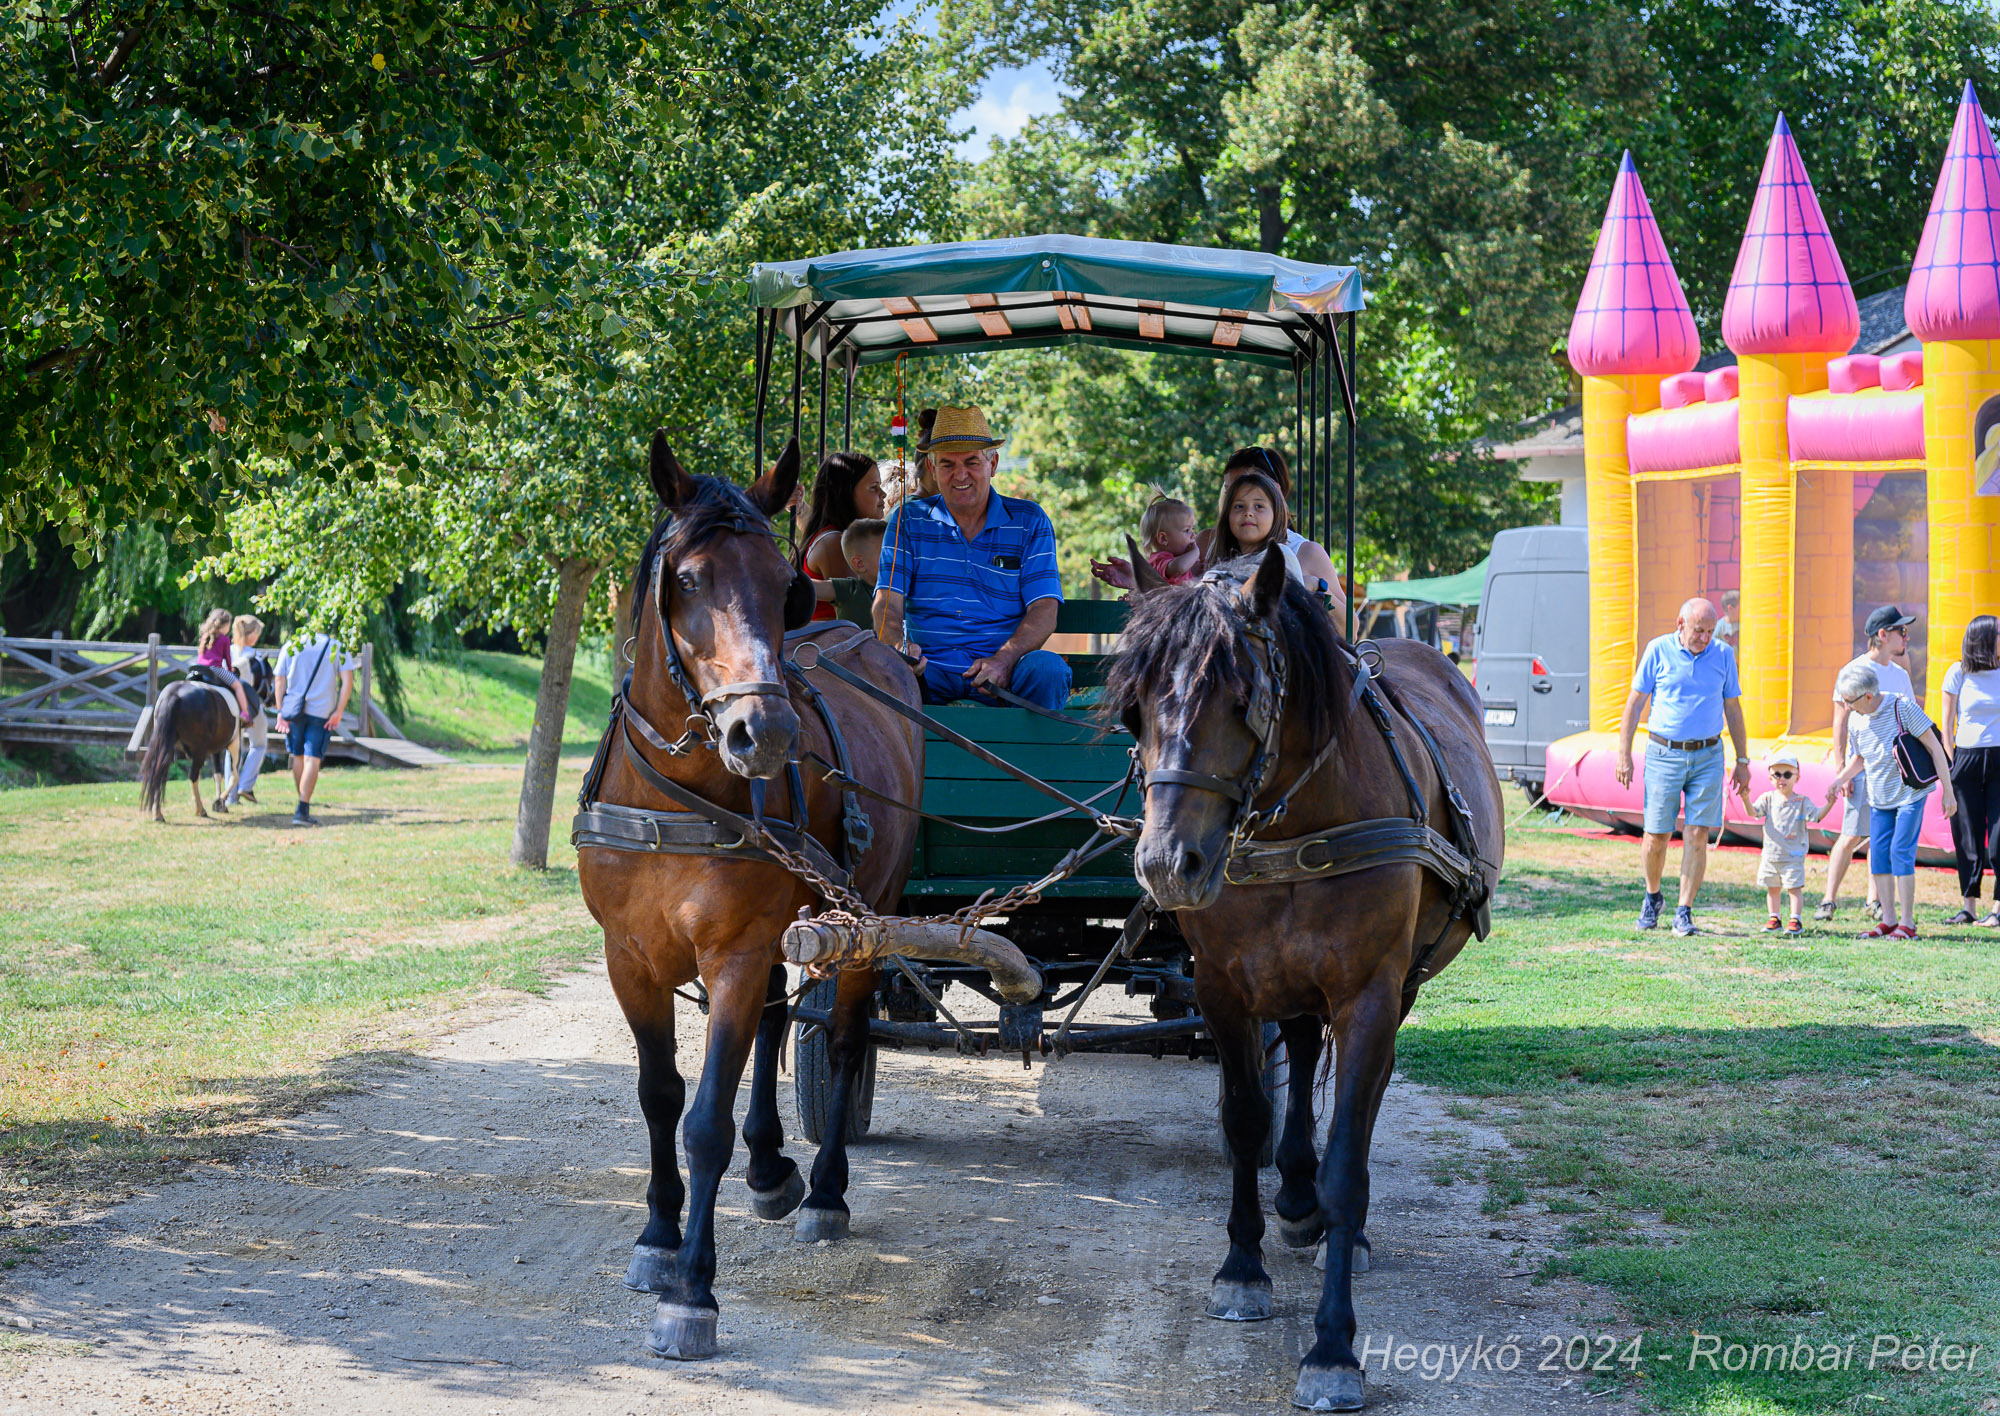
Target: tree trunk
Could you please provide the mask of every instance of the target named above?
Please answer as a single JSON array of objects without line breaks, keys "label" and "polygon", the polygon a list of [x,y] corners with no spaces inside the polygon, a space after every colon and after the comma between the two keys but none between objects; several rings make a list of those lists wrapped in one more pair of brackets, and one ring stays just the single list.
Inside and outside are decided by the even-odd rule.
[{"label": "tree trunk", "polygon": [[633,668],[633,660],[626,651],[632,635],[631,619],[634,576],[627,576],[613,582],[610,595],[612,689],[616,692],[626,672]]},{"label": "tree trunk", "polygon": [[532,726],[510,859],[513,865],[545,870],[556,779],[576,651],[589,591],[599,567],[589,561],[565,560],[558,564],[558,596],[548,629],[534,722]]},{"label": "tree trunk", "polygon": [[1281,251],[1290,224],[1283,215],[1281,188],[1274,186],[1261,186],[1254,190],[1258,206],[1260,251],[1277,255]]}]

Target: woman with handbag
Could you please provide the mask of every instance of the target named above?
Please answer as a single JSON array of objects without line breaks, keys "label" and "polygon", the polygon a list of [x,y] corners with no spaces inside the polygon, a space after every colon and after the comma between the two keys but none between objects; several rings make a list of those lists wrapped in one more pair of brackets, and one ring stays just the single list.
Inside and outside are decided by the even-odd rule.
[{"label": "woman with handbag", "polygon": [[[1940,791],[1941,811],[1949,819],[1958,805],[1946,770],[1947,759],[1934,725],[1914,702],[1898,694],[1882,692],[1875,669],[1864,660],[1844,666],[1836,682],[1836,694],[1848,709],[1848,742],[1851,755],[1829,790],[1827,800],[1830,808],[1848,784],[1865,771],[1870,805],[1869,866],[1884,906],[1884,917],[1863,938],[1915,939],[1915,852],[1926,798],[1933,789]],[[1894,900],[1895,922],[1890,923],[1890,902]]]},{"label": "woman with handbag", "polygon": [[[1961,807],[1952,819],[1956,862],[1963,908],[1945,923],[2000,926],[2000,619],[1982,614],[1971,621],[1963,638],[1961,660],[1950,668],[1942,685],[1943,739],[1953,745],[1951,780]],[[1982,879],[1989,868],[1995,871],[1995,910],[1980,920],[1978,911]]]}]

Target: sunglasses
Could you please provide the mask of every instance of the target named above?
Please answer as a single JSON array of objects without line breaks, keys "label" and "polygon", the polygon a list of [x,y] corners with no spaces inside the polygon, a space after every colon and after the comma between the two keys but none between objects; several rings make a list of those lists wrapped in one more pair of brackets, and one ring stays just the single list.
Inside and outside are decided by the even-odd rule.
[{"label": "sunglasses", "polygon": [[1778,769],[1769,772],[1769,776],[1774,780],[1792,780],[1796,775],[1793,771],[1788,770]]}]

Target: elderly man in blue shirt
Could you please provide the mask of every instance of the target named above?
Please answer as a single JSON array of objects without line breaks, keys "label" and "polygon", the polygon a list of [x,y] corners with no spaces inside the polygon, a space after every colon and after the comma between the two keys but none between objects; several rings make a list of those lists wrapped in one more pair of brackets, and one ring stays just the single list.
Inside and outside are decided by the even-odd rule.
[{"label": "elderly man in blue shirt", "polygon": [[1644,780],[1644,866],[1646,889],[1637,923],[1640,929],[1655,929],[1663,906],[1662,879],[1668,842],[1684,811],[1684,841],[1674,933],[1693,935],[1692,907],[1705,873],[1708,841],[1723,825],[1725,774],[1721,739],[1725,724],[1736,756],[1729,778],[1746,795],[1750,779],[1746,729],[1734,650],[1715,636],[1719,613],[1709,600],[1694,597],[1680,608],[1675,631],[1654,639],[1642,654],[1621,719],[1616,777],[1621,786],[1629,786],[1634,773],[1633,745],[1641,711],[1651,698]]},{"label": "elderly man in blue shirt", "polygon": [[918,450],[929,455],[939,495],[905,500],[891,515],[885,528],[873,612],[877,637],[912,654],[928,702],[998,702],[993,690],[1003,690],[1050,712],[1063,709],[1071,687],[1070,666],[1058,655],[1041,648],[1054,629],[1061,596],[1053,528],[1047,514],[1033,501],[1000,496],[990,487],[1002,439],[994,438],[980,408],[941,408]]}]

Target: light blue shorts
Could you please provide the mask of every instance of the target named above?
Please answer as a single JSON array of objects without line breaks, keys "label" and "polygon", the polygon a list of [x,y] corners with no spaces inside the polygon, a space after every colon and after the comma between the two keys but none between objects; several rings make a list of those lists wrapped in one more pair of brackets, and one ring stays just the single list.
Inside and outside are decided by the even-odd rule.
[{"label": "light blue shorts", "polygon": [[1917,844],[1925,809],[1925,797],[1896,808],[1871,808],[1869,863],[1870,874],[1898,877],[1914,876]]},{"label": "light blue shorts", "polygon": [[1649,740],[1644,761],[1644,831],[1649,834],[1671,835],[1684,818],[1686,826],[1719,829],[1723,823],[1723,808],[1726,783],[1724,745],[1721,741],[1699,750],[1672,749]]}]

